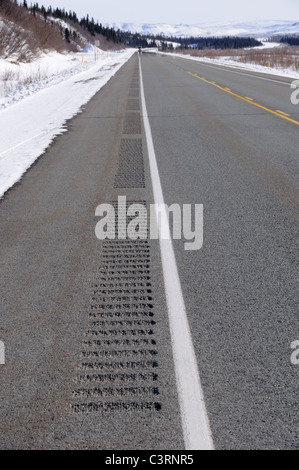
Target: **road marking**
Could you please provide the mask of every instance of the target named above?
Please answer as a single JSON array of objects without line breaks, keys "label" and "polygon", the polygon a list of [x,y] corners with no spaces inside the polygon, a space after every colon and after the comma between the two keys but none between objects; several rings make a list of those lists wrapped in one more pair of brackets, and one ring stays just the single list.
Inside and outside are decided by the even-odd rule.
[{"label": "road marking", "polygon": [[[168,239],[160,239],[160,247],[164,280],[167,303],[176,378],[180,407],[185,446],[187,450],[210,450],[214,449],[200,378],[184,301],[175,256],[171,239],[169,225],[167,224]],[[164,200],[156,158],[145,99],[141,63],[139,56],[140,84],[141,92],[142,112],[148,150],[154,199],[156,204],[164,204]]]},{"label": "road marking", "polygon": [[248,100],[253,101],[253,99],[249,97],[244,97]]},{"label": "road marking", "polygon": [[1,340],[0,343],[0,365],[4,365],[5,363],[5,346],[3,342]]},{"label": "road marking", "polygon": [[284,115],[284,116],[288,116],[289,118],[290,114],[288,114],[282,111],[278,110],[275,111],[277,112]]},{"label": "road marking", "polygon": [[294,120],[290,118],[287,114],[280,111],[275,111],[270,109],[255,102],[250,98],[241,96],[233,92],[229,89],[216,84],[213,82],[203,78],[199,77],[199,76],[188,71],[185,72],[211,85],[216,87],[221,90],[234,96],[259,108],[277,116],[288,121],[293,123],[294,124],[299,125],[299,121]]}]

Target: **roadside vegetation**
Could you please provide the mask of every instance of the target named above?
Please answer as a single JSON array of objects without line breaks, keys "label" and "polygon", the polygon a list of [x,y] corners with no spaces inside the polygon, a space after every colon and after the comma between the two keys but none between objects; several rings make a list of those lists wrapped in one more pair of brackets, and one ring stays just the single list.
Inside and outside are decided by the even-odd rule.
[{"label": "roadside vegetation", "polygon": [[0,57],[4,58],[13,57],[15,61],[27,62],[31,61],[41,51],[45,49],[50,50],[55,50],[61,52],[65,50],[69,50],[67,43],[63,39],[58,29],[49,23],[45,22],[39,15],[33,15],[28,12],[26,8],[10,0],[1,0],[0,5]]},{"label": "roadside vegetation", "polygon": [[286,69],[292,69],[299,72],[299,47],[279,46],[281,47],[274,47],[270,48],[260,49],[245,50],[241,57],[237,58],[241,62],[255,64],[277,68]]}]

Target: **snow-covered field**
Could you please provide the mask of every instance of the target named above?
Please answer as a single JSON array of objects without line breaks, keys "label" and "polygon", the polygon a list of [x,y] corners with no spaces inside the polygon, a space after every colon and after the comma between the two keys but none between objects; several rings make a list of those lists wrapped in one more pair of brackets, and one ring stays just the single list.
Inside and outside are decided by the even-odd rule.
[{"label": "snow-covered field", "polygon": [[12,60],[0,60],[0,197],[21,178],[24,173],[45,150],[56,136],[66,131],[65,123],[69,119],[80,112],[80,108],[90,100],[109,80],[133,54],[136,50],[130,50],[114,52],[105,52],[91,46],[85,52],[64,54],[53,53],[44,55],[30,64],[17,64]]}]

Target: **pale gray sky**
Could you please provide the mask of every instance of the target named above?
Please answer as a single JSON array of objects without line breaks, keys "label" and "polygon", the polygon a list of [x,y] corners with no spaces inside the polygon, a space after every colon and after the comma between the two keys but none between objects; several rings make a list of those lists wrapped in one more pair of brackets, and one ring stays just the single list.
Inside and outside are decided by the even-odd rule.
[{"label": "pale gray sky", "polygon": [[[186,24],[192,24],[219,21],[227,22],[232,21],[275,20],[288,20],[299,21],[299,4],[298,0],[217,0],[210,1],[204,0],[188,0],[184,2],[180,0],[99,0],[36,0],[40,5],[64,8],[68,11],[71,10],[76,12],[79,18],[88,15],[103,23],[112,22],[157,23],[163,22],[173,24],[183,23]],[[27,0],[29,6],[32,0]]]}]

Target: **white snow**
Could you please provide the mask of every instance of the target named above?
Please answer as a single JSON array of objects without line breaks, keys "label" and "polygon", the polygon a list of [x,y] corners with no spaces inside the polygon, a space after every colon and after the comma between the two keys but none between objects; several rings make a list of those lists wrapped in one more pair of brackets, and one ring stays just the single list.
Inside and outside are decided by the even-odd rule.
[{"label": "white snow", "polygon": [[[7,60],[0,60],[0,127],[1,131],[0,146],[0,198],[12,186],[16,183],[34,162],[46,149],[56,136],[66,131],[65,123],[69,119],[80,112],[80,108],[90,100],[109,80],[134,53],[133,49],[116,52],[104,52],[92,46],[87,52],[63,54],[53,53],[44,55],[32,63],[28,64],[18,64],[12,63]],[[4,82],[3,77],[11,79]]]}]

